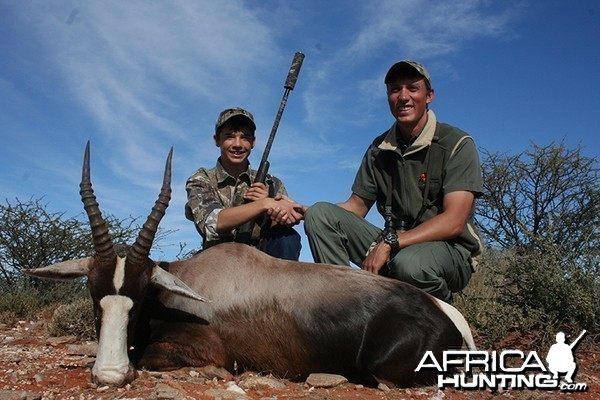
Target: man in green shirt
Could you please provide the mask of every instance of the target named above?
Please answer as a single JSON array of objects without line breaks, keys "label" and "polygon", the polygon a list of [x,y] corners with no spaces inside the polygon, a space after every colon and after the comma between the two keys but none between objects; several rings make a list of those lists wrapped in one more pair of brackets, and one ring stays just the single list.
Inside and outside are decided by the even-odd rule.
[{"label": "man in green shirt", "polygon": [[[405,281],[443,300],[450,301],[453,292],[462,290],[470,279],[476,256],[480,254],[481,243],[473,225],[475,199],[482,194],[483,187],[479,158],[472,138],[457,128],[438,122],[429,105],[435,98],[429,74],[423,65],[415,61],[405,60],[392,65],[385,78],[389,107],[395,121],[389,130],[377,137],[367,150],[356,176],[349,199],[337,205],[321,202],[310,207],[305,214],[305,229],[315,261],[343,265],[357,264],[365,270]],[[375,226],[364,219],[374,203],[386,222],[384,229]]]}]

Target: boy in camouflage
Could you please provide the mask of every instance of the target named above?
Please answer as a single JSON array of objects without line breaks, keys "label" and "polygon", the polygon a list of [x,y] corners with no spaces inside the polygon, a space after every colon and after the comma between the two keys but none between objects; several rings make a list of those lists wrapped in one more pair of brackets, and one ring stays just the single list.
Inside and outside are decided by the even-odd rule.
[{"label": "boy in camouflage", "polygon": [[275,257],[293,260],[298,260],[301,248],[300,236],[292,227],[303,218],[301,206],[289,198],[281,181],[273,176],[267,176],[266,185],[261,183],[253,183],[257,171],[251,169],[248,158],[254,146],[256,126],[252,114],[242,108],[231,108],[221,112],[216,122],[214,140],[221,153],[214,168],[210,169],[200,168],[187,180],[186,187],[188,200],[185,209],[185,216],[194,223],[203,240],[203,249],[224,242],[234,241],[237,229],[247,221],[259,219],[252,233],[251,245],[255,246]]}]

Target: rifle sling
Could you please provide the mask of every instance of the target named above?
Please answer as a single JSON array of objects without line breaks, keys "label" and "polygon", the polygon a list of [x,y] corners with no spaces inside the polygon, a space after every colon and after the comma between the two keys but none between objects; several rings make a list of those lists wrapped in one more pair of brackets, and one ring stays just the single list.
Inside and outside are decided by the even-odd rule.
[{"label": "rifle sling", "polygon": [[[414,221],[408,228],[411,229],[421,223],[421,219],[426,211],[433,206],[438,199],[441,183],[435,193],[431,186],[432,181],[441,181],[446,161],[446,153],[439,142],[439,136],[434,136],[425,156],[424,164],[426,165],[425,180],[422,196],[422,205]],[[396,155],[395,151],[384,151],[387,170],[391,172],[387,175],[387,189],[384,213],[385,228],[395,227],[393,220],[393,202],[392,200],[394,189],[399,187],[399,174],[395,166],[395,159]]]}]

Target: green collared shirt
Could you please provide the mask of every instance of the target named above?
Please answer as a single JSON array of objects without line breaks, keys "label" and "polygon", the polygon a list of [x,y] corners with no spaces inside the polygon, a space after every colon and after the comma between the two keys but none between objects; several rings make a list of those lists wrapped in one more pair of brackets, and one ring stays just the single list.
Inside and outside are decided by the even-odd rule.
[{"label": "green collared shirt", "polygon": [[[426,159],[427,150],[436,136],[447,155],[440,182],[430,182],[430,185],[437,185],[435,192],[439,193],[437,199],[430,199],[432,204],[416,223],[421,223],[442,212],[443,196],[448,193],[456,191],[470,191],[478,198],[483,193],[483,183],[479,158],[474,142],[470,136],[461,130],[447,124],[438,123],[433,111],[428,110],[428,119],[426,125],[416,138],[403,149],[399,141],[396,123],[387,131],[375,139],[366,152],[352,186],[353,193],[367,200],[376,202],[379,213],[383,216],[391,172],[384,159],[384,152],[395,152],[393,167],[395,169],[397,186],[393,188],[392,199],[392,208],[397,226],[400,219],[408,220],[411,225],[418,217],[423,205],[423,195],[427,170]],[[473,207],[465,229],[454,241],[464,246],[474,255],[479,253],[481,248],[480,239],[473,225],[474,211]]]}]

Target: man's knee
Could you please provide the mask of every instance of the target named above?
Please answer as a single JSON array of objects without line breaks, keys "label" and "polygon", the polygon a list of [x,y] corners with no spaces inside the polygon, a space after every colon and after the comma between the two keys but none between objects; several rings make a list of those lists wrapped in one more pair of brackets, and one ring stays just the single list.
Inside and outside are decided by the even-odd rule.
[{"label": "man's knee", "polygon": [[305,230],[308,236],[317,227],[322,225],[328,222],[329,218],[332,214],[332,209],[338,206],[331,203],[325,202],[318,202],[313,205],[309,207],[306,211],[304,215],[304,224]]},{"label": "man's knee", "polygon": [[403,250],[389,262],[389,277],[403,281],[425,291],[430,294],[443,300],[449,300],[451,296],[451,292],[445,279],[439,267],[427,256],[423,256],[422,252],[406,252],[402,255]]},{"label": "man's knee", "polygon": [[428,278],[425,273],[425,269],[422,264],[422,260],[417,257],[411,256],[405,256],[400,254],[400,253],[388,263],[389,271],[389,276],[391,277],[414,285],[415,282],[422,282]]}]

